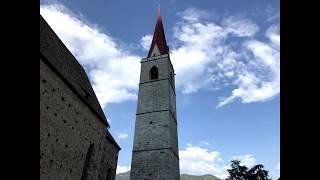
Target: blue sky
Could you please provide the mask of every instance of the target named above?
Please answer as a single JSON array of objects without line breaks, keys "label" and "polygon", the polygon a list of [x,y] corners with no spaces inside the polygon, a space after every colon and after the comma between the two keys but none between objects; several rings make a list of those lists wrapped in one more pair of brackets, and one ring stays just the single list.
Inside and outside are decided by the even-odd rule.
[{"label": "blue sky", "polygon": [[110,130],[122,148],[118,162],[118,172],[123,172],[130,168],[140,68],[140,59],[146,56],[155,26],[156,10],[159,3],[169,46],[171,59],[176,72],[177,102],[180,167],[181,172],[191,174],[211,174],[221,177],[225,177],[230,160],[236,158],[242,160],[248,166],[258,163],[262,163],[274,178],[279,177],[280,153],[280,45],[280,16],[279,1],[273,0],[248,0],[244,1],[230,0],[219,1],[211,0],[195,0],[137,1],[127,0],[119,1],[111,0],[107,1],[99,0],[88,1],[72,0],[58,1],[41,1],[40,8],[40,13],[84,67],[111,126]]}]

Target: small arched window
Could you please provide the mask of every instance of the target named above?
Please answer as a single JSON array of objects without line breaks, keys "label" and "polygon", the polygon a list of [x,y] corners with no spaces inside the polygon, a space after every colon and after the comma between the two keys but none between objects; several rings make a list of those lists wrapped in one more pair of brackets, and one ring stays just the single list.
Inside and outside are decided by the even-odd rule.
[{"label": "small arched window", "polygon": [[82,177],[81,175],[81,180],[87,180],[88,178],[88,171],[92,156],[93,156],[94,150],[94,144],[91,144],[88,149],[85,160],[83,168]]},{"label": "small arched window", "polygon": [[111,177],[112,173],[111,175],[112,171],[111,168],[109,168],[106,175],[106,180],[111,180]]},{"label": "small arched window", "polygon": [[158,79],[158,69],[154,66],[153,66],[150,71],[150,78],[151,80],[156,79]]}]

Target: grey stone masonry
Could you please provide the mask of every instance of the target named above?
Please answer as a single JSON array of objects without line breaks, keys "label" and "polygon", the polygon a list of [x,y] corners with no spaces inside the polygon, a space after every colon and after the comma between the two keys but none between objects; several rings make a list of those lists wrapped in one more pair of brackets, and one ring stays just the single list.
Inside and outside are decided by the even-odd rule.
[{"label": "grey stone masonry", "polygon": [[[131,169],[130,179],[133,180],[165,180],[175,180],[179,179],[179,161],[178,146],[177,127],[176,102],[174,74],[174,70],[168,54],[142,59],[141,64],[141,68],[136,118],[133,149]],[[151,78],[151,70],[153,67],[157,67],[157,78]]]},{"label": "grey stone masonry", "polygon": [[[108,132],[104,123],[98,119],[88,106],[80,99],[74,93],[47,65],[41,58],[40,61],[40,180],[48,179],[57,180],[66,179],[89,179],[94,180],[104,179],[111,174],[106,173],[110,170],[112,177],[107,180],[115,178],[119,148],[115,146],[108,136]],[[88,150],[92,144],[92,153],[88,156]]]}]

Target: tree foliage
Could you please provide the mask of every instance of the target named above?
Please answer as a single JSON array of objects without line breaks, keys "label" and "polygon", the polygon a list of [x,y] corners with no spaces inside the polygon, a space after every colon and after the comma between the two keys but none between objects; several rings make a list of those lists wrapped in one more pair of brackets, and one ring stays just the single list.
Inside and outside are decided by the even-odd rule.
[{"label": "tree foliage", "polygon": [[229,177],[228,176],[227,180],[271,180],[271,178],[269,178],[268,171],[263,168],[265,167],[261,164],[256,165],[250,169],[245,166],[241,166],[239,160],[234,160],[232,161],[231,162],[231,169],[228,169]]}]

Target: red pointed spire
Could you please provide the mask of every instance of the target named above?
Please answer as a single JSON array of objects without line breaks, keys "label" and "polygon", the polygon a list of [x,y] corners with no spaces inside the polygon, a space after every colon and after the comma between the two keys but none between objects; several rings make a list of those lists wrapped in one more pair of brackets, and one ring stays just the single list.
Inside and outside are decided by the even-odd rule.
[{"label": "red pointed spire", "polygon": [[150,57],[153,50],[156,44],[158,48],[161,55],[163,54],[167,54],[169,53],[169,49],[166,43],[165,35],[163,26],[162,19],[160,13],[160,5],[158,8],[157,16],[157,20],[155,29],[151,45],[148,55],[148,59]]}]

